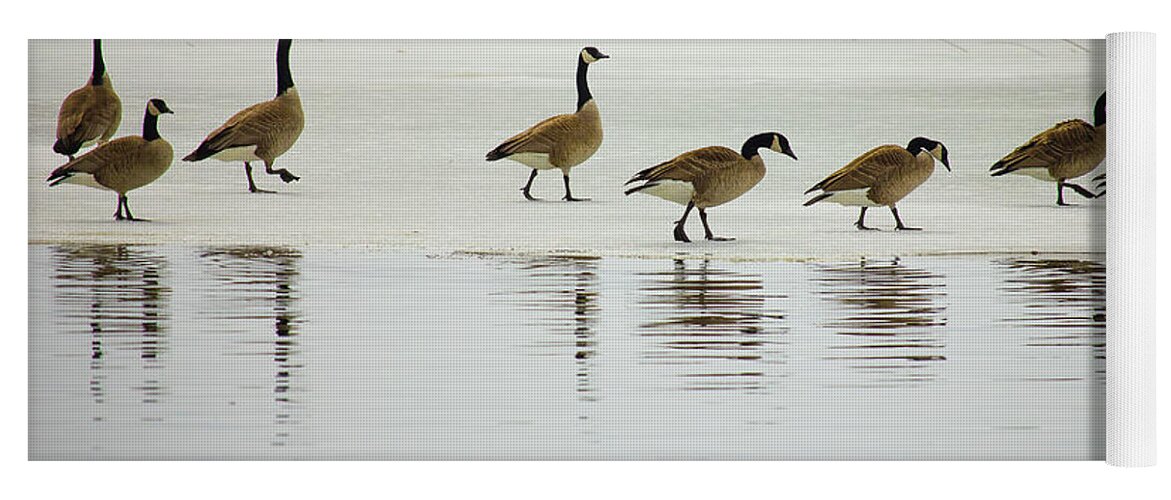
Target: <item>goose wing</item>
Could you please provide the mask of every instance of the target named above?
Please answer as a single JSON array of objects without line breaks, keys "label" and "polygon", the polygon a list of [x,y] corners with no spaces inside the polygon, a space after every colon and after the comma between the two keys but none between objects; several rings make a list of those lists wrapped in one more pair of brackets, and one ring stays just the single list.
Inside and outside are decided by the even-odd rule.
[{"label": "goose wing", "polygon": [[129,136],[117,139],[104,144],[90,151],[59,167],[52,172],[48,179],[53,185],[75,173],[84,173],[99,176],[104,169],[112,168],[116,169],[134,165],[137,156],[147,143],[141,136]]},{"label": "goose wing", "polygon": [[1062,122],[1038,134],[1024,144],[1020,146],[992,166],[993,177],[1028,168],[1047,168],[1060,163],[1071,155],[1076,154],[1085,148],[1092,146],[1095,134],[1095,128],[1085,121],[1076,119]]},{"label": "goose wing", "polygon": [[738,153],[728,148],[720,146],[711,146],[687,152],[669,160],[636,173],[626,184],[641,181],[674,180],[693,183],[697,183],[721,170],[735,166],[743,157]]},{"label": "goose wing", "polygon": [[209,157],[225,150],[240,147],[256,146],[282,131],[288,117],[279,103],[274,100],[263,102],[247,107],[231,117],[220,127],[212,131],[193,153],[187,156],[184,160],[193,161]]},{"label": "goose wing", "polygon": [[868,188],[878,183],[898,167],[914,160],[914,156],[903,147],[894,145],[886,145],[877,147],[863,154],[809,189],[805,194],[818,190],[829,192]]},{"label": "goose wing", "polygon": [[72,92],[67,96],[60,106],[57,121],[57,138],[71,143],[77,137],[87,110],[95,100],[91,87],[87,85]]},{"label": "goose wing", "polygon": [[101,105],[95,88],[88,85],[70,93],[63,102],[58,112],[57,137],[64,154],[71,154],[79,149],[83,143],[102,137],[110,127],[121,121],[121,105],[116,99],[108,101],[106,105]]},{"label": "goose wing", "polygon": [[577,116],[570,114],[564,114],[551,117],[540,122],[520,133],[508,139],[487,154],[487,159],[491,161],[519,153],[538,153],[553,154],[555,146],[573,135],[574,127],[577,123]]}]

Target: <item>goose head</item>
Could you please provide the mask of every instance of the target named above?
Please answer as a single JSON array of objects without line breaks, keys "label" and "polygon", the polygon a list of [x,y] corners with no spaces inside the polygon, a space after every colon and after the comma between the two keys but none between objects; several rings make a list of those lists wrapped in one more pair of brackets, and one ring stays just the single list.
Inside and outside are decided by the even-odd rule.
[{"label": "goose head", "polygon": [[155,98],[148,101],[147,110],[152,116],[158,116],[162,114],[173,114],[173,112],[162,99]]},{"label": "goose head", "polygon": [[789,142],[785,136],[776,132],[770,132],[771,138],[771,142],[769,149],[788,156],[795,160],[798,160],[789,143]]},{"label": "goose head", "polygon": [[948,149],[941,143],[934,140],[922,137],[917,137],[912,139],[906,148],[911,154],[916,155],[921,151],[925,151],[943,164],[948,171],[951,171],[950,164],[948,158]]},{"label": "goose head", "polygon": [[580,53],[580,59],[587,64],[591,64],[601,59],[609,58],[610,56],[601,53],[597,48],[590,46],[582,49]]}]

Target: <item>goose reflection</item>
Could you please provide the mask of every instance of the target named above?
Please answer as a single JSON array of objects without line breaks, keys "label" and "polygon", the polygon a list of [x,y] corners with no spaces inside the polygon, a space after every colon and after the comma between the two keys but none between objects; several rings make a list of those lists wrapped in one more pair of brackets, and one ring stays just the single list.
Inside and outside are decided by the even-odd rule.
[{"label": "goose reflection", "polygon": [[780,363],[782,341],[777,337],[786,330],[782,322],[784,315],[773,307],[772,301],[785,297],[765,293],[761,275],[735,272],[716,267],[708,260],[696,262],[675,259],[670,270],[640,273],[640,307],[652,320],[640,324],[640,335],[652,342],[642,357],[645,362],[668,367],[672,375],[683,379],[683,390],[736,390],[757,391],[765,389],[770,365]]},{"label": "goose reflection", "polygon": [[[233,354],[271,360],[274,373],[271,380],[274,408],[272,446],[284,446],[293,441],[291,429],[303,423],[298,413],[303,412],[303,403],[297,396],[305,390],[303,353],[298,339],[302,322],[298,307],[299,295],[296,288],[301,254],[296,250],[277,247],[230,247],[210,249],[201,254],[216,285],[209,293],[214,303],[205,313],[217,326],[221,325],[235,337],[240,350]],[[269,323],[264,330],[252,327],[257,322]]]},{"label": "goose reflection", "polygon": [[1030,334],[1024,341],[1025,347],[1046,349],[1077,348],[1090,348],[1096,361],[1094,371],[1098,379],[1104,380],[1106,313],[1106,270],[1102,263],[1089,260],[1018,258],[998,262],[1009,274],[1000,290],[1013,302],[1022,307],[1001,320],[1019,327]]},{"label": "goose reflection", "polygon": [[594,257],[556,257],[520,261],[519,266],[525,277],[525,286],[515,293],[520,299],[519,307],[534,319],[526,324],[553,334],[536,343],[542,352],[559,353],[569,347],[575,363],[575,387],[579,400],[588,401],[596,400],[595,390],[591,378],[596,350],[596,324],[599,311],[597,266],[599,259]]},{"label": "goose reflection", "polygon": [[887,262],[862,260],[858,262],[818,266],[818,293],[836,305],[836,310],[826,311],[827,320],[821,325],[835,333],[829,349],[834,352],[825,359],[844,362],[865,375],[864,385],[881,385],[934,380],[933,362],[944,361],[942,331],[947,322],[943,277],[925,270],[905,265],[898,259]]},{"label": "goose reflection", "polygon": [[[62,332],[85,332],[89,338],[90,379],[88,389],[93,401],[98,404],[106,403],[119,389],[132,389],[143,404],[157,404],[168,391],[155,370],[164,367],[162,354],[166,351],[166,334],[167,310],[171,289],[161,281],[167,266],[165,258],[145,248],[122,245],[53,246],[54,272],[54,287],[57,302],[61,305]],[[116,373],[126,373],[139,370],[143,376],[127,387],[107,386]],[[137,367],[110,360],[122,353],[132,353],[138,360]]]}]

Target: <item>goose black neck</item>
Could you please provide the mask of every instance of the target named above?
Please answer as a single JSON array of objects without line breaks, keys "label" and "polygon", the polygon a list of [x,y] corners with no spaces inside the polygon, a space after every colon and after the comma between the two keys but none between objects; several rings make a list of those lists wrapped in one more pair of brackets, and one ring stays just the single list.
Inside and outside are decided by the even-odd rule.
[{"label": "goose black neck", "polygon": [[754,157],[759,155],[758,149],[763,148],[770,148],[772,145],[773,139],[771,134],[764,133],[752,136],[743,145],[741,153],[745,159],[751,159]]},{"label": "goose black neck", "polygon": [[289,53],[291,45],[291,40],[281,40],[278,42],[277,55],[277,97],[283,94],[290,88],[294,87],[289,64]]},{"label": "goose black neck", "polygon": [[95,39],[93,42],[93,66],[91,80],[91,85],[99,86],[104,84],[105,65],[101,50],[101,40]]},{"label": "goose black neck", "polygon": [[578,96],[577,109],[580,111],[583,106],[593,98],[588,87],[587,78],[587,71],[588,65],[582,56],[579,55],[576,76],[576,84]]},{"label": "goose black neck", "polygon": [[1096,102],[1094,113],[1095,128],[1106,124],[1106,96],[1104,93]]},{"label": "goose black neck", "polygon": [[148,108],[145,113],[143,124],[142,136],[145,140],[150,141],[160,138],[157,127],[158,116],[151,113],[150,109]]}]

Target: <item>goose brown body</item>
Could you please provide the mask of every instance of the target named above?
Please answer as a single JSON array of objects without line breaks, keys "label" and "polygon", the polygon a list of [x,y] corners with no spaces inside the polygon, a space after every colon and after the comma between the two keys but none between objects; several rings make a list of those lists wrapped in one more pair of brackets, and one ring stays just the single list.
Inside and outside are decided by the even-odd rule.
[{"label": "goose brown body", "polygon": [[630,191],[634,192],[649,189],[648,194],[654,194],[652,185],[664,181],[679,181],[690,185],[693,193],[688,200],[664,198],[685,205],[689,202],[694,202],[696,208],[709,208],[721,205],[739,197],[754,187],[764,178],[766,171],[764,161],[760,155],[754,155],[751,159],[745,158],[738,152],[722,146],[711,146],[687,152],[635,175],[629,182],[644,181],[647,183]]},{"label": "goose brown body", "polygon": [[807,190],[805,194],[821,191],[814,197],[803,204],[809,206],[825,200],[847,206],[858,206],[862,210],[854,226],[864,230],[871,229],[864,224],[867,208],[888,206],[896,221],[896,230],[912,230],[919,229],[905,226],[899,214],[896,204],[921,185],[934,173],[936,159],[950,171],[947,148],[940,142],[917,136],[905,147],[894,145],[884,145],[871,149]]},{"label": "goose brown body", "polygon": [[53,176],[60,176],[62,171],[74,174],[90,174],[99,187],[123,194],[151,183],[163,175],[170,167],[173,157],[173,150],[170,144],[161,138],[150,142],[139,136],[128,136],[113,140],[82,155],[55,170]]},{"label": "goose brown body", "polygon": [[[502,158],[509,158],[532,168],[540,170],[557,168],[567,173],[570,169],[586,161],[599,149],[603,139],[602,124],[597,104],[591,99],[575,113],[554,116],[540,122],[503,142],[488,155],[489,161]],[[533,152],[537,155],[525,155]]]},{"label": "goose brown body", "polygon": [[81,149],[95,143],[106,143],[117,131],[122,118],[122,108],[120,100],[112,85],[110,77],[106,74],[99,41],[94,40],[94,70],[86,85],[75,90],[66,96],[59,109],[57,118],[56,141],[53,147],[55,152],[71,157]]},{"label": "goose brown body", "polygon": [[875,148],[857,158],[808,190],[806,194],[820,189],[833,201],[831,194],[848,191],[863,191],[865,201],[859,198],[854,202],[844,204],[870,206],[893,206],[929,178],[935,169],[935,160],[926,150],[914,155],[904,148],[896,145],[883,145]]},{"label": "goose brown body", "polygon": [[672,159],[636,173],[626,184],[642,183],[625,191],[626,195],[641,192],[662,198],[686,206],[683,217],[675,223],[674,236],[676,241],[689,242],[684,227],[688,215],[693,208],[698,208],[705,231],[705,238],[709,240],[727,240],[714,236],[708,223],[706,209],[724,204],[736,199],[753,188],[764,178],[767,169],[758,149],[767,148],[797,159],[785,137],[775,132],[753,135],[744,144],[740,153],[722,146],[710,146],[683,153]]},{"label": "goose brown body", "polygon": [[994,165],[994,176],[1012,173],[1025,175],[1044,180],[1053,181],[1074,179],[1085,175],[1094,170],[1104,160],[1106,153],[1106,124],[1096,127],[1080,119],[1075,119],[1062,122],[1038,134],[1006,156]]},{"label": "goose brown body", "polygon": [[184,158],[185,161],[195,161],[209,157],[231,161],[263,161],[271,164],[294,145],[304,128],[304,116],[299,96],[295,89],[291,89],[271,100],[252,105],[233,115],[223,125],[212,131],[193,153]]}]

